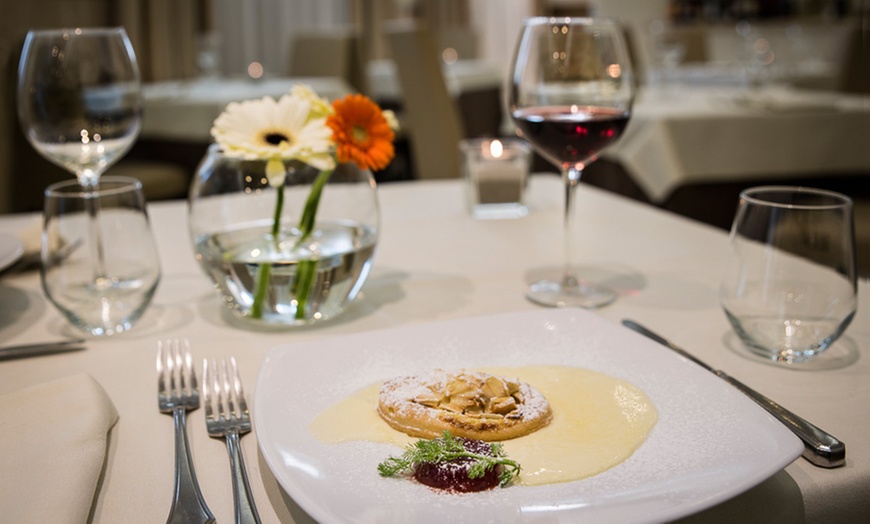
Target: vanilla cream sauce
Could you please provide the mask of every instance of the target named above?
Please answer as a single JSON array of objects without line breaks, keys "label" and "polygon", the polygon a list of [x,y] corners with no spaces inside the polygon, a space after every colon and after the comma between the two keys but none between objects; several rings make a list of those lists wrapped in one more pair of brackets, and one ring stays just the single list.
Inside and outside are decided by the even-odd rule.
[{"label": "vanilla cream sauce", "polygon": [[[521,464],[520,485],[536,485],[572,481],[598,474],[623,462],[642,444],[657,420],[657,410],[641,390],[628,382],[586,369],[558,366],[531,366],[512,368],[488,368],[481,371],[510,378],[516,378],[537,388],[549,401],[554,416],[549,425],[526,436],[502,442],[508,456]],[[390,427],[377,413],[378,397],[381,384],[377,383],[358,391],[324,411],[311,424],[309,429],[318,440],[329,443],[361,440],[390,443],[403,447],[416,440]]]}]

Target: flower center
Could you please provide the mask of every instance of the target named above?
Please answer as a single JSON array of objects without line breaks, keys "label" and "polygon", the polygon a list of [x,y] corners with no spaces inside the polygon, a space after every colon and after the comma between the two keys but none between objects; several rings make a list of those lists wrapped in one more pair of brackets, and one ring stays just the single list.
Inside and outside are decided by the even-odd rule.
[{"label": "flower center", "polygon": [[368,138],[368,134],[366,129],[361,126],[357,125],[352,128],[351,132],[352,136],[355,141],[360,143],[365,142]]},{"label": "flower center", "polygon": [[272,146],[279,146],[285,143],[290,146],[294,141],[293,137],[287,132],[280,130],[265,130],[260,134],[260,139],[266,144]]},{"label": "flower center", "polygon": [[287,141],[286,137],[280,134],[274,133],[266,134],[265,141],[273,145],[279,145],[282,141]]}]

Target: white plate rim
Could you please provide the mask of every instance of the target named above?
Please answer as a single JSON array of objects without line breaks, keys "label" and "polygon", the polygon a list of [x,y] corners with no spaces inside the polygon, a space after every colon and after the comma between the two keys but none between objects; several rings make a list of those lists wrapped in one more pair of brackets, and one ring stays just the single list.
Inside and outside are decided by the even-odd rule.
[{"label": "white plate rim", "polygon": [[[497,521],[527,522],[536,520],[659,521],[676,519],[713,506],[759,484],[799,457],[803,448],[800,440],[752,401],[702,368],[637,334],[588,311],[555,309],[441,321],[278,346],[269,350],[260,369],[253,399],[253,423],[262,455],[283,489],[300,507],[319,522],[377,522],[403,520],[426,521],[418,505],[441,504],[440,512],[434,512],[431,520],[472,521],[498,513]],[[437,357],[448,364],[461,355],[467,359],[469,344],[480,344],[480,336],[500,344],[512,335],[525,345],[523,332],[537,338],[545,328],[557,334],[547,342],[562,346],[549,354],[498,356],[498,363],[480,349],[469,367],[538,364],[576,365],[628,379],[647,393],[660,411],[660,420],[644,445],[622,465],[589,479],[551,486],[510,488],[453,500],[408,481],[377,478],[370,456],[366,465],[351,463],[358,451],[371,455],[373,446],[384,458],[397,450],[382,444],[356,443],[332,445],[316,442],[304,428],[324,408],[369,383],[392,376],[401,368],[405,374],[429,369],[420,354],[434,347],[449,346],[452,356]],[[684,464],[668,465],[669,457],[658,457],[677,435],[706,441],[682,443],[697,462],[712,461],[695,469]],[[341,478],[348,463],[367,476],[369,467],[373,473],[359,488],[366,492],[359,497],[372,497],[370,509],[351,502],[357,488]],[[309,392],[326,370],[345,384],[313,394]],[[565,344],[578,335],[584,352],[565,353]],[[661,393],[694,391],[704,399],[678,399]],[[681,384],[663,384],[657,373],[680,378]],[[398,504],[410,507],[392,512],[374,507]],[[338,449],[345,462],[339,467],[329,461]],[[753,438],[737,449],[729,439]],[[651,363],[661,366],[652,374],[641,370]],[[650,477],[648,481],[625,481],[630,476]],[[329,354],[340,359],[341,365],[331,366]],[[398,346],[407,347],[406,353],[390,352]],[[388,365],[373,360],[394,357]],[[516,507],[504,508],[505,501],[515,501]],[[595,492],[591,495],[575,494],[575,490]],[[635,366],[625,358],[641,359]]]},{"label": "white plate rim", "polygon": [[0,233],[0,270],[3,270],[16,262],[24,255],[24,245],[20,239],[13,235],[2,233]]}]

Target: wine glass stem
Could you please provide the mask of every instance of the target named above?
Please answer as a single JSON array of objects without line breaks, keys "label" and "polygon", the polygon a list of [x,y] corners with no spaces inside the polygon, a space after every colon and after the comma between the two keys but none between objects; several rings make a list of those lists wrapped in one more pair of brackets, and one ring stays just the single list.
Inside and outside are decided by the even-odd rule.
[{"label": "wine glass stem", "polygon": [[86,210],[88,217],[88,231],[90,250],[90,256],[93,267],[94,282],[98,283],[106,276],[105,263],[105,255],[101,232],[99,224],[99,215],[100,205],[98,197],[99,181],[99,177],[86,177],[78,176],[79,180],[88,197],[84,199]]},{"label": "wine glass stem", "polygon": [[578,289],[579,283],[574,271],[573,254],[573,247],[576,236],[576,222],[575,218],[576,196],[576,190],[581,178],[582,170],[576,165],[563,166],[562,174],[565,185],[564,232],[564,238],[565,264],[561,284],[564,289]]}]

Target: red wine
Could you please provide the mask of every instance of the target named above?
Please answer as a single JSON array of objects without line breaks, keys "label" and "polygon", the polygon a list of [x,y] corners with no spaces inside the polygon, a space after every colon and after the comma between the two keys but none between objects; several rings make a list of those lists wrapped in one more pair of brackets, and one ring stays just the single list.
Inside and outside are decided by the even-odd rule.
[{"label": "red wine", "polygon": [[542,106],[524,108],[513,112],[513,118],[522,133],[523,137],[534,145],[541,154],[557,164],[585,162],[617,139],[623,132],[628,122],[629,112],[621,109],[586,106]]}]

